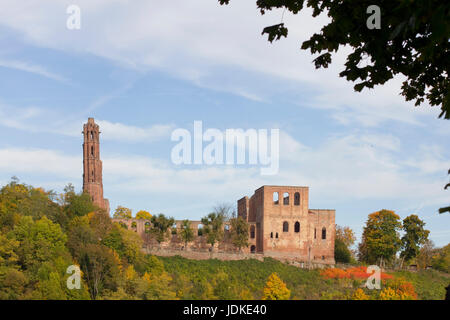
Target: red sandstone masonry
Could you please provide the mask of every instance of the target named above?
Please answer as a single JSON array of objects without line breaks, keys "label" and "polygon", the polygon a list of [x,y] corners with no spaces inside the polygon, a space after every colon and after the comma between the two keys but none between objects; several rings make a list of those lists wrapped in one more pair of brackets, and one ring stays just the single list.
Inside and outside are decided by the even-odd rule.
[{"label": "red sandstone masonry", "polygon": [[[238,200],[238,216],[242,217],[250,224],[249,247],[244,249],[241,253],[231,243],[229,225],[225,225],[224,240],[215,245],[213,252],[209,252],[210,245],[206,243],[206,237],[197,235],[197,231],[201,225],[201,221],[191,221],[191,227],[194,231],[195,238],[185,251],[183,242],[178,235],[182,227],[182,220],[176,221],[174,228],[177,232],[160,245],[146,232],[151,226],[150,220],[131,220],[112,219],[125,225],[128,229],[133,230],[141,236],[144,242],[144,251],[151,254],[168,256],[179,255],[193,259],[204,259],[215,258],[223,260],[237,260],[250,258],[270,257],[283,261],[288,261],[299,266],[320,266],[328,264],[334,264],[335,210],[323,209],[308,209],[309,187],[279,186],[263,186],[255,191],[254,195],[250,198],[246,197]],[[273,193],[278,191],[279,197],[278,203],[273,202]],[[282,227],[287,223],[287,230]],[[299,228],[295,229],[298,222]],[[283,194],[287,195],[284,200]]]},{"label": "red sandstone masonry", "polygon": [[105,209],[109,213],[109,201],[103,198],[102,169],[102,162],[100,159],[100,140],[99,136],[100,134],[99,127],[95,122],[93,118],[88,118],[88,122],[83,125],[83,134],[84,138],[83,149],[83,191],[89,193],[91,196],[94,204],[101,208]]},{"label": "red sandstone masonry", "polygon": [[[151,224],[149,220],[122,220],[112,219],[126,225],[128,229],[133,230],[141,236],[144,242],[144,251],[153,252],[157,249],[160,254],[174,255],[178,254],[199,259],[207,259],[212,256],[225,260],[232,260],[246,258],[250,255],[255,258],[265,256],[294,263],[312,265],[334,264],[335,218],[335,210],[315,209],[309,209],[309,188],[297,186],[261,186],[250,198],[244,197],[237,201],[238,215],[248,222],[250,228],[249,247],[244,249],[241,253],[231,243],[229,225],[225,225],[224,240],[217,244],[211,254],[205,237],[196,235],[201,222],[192,220],[191,225],[196,236],[193,242],[188,244],[188,250],[184,250],[184,244],[178,235],[182,225],[182,221],[177,221],[175,228],[177,232],[161,245],[157,244],[147,231]],[[89,118],[87,123],[83,127],[83,190],[91,195],[93,203],[109,212],[109,201],[103,198],[102,169],[102,162],[100,158],[100,130],[93,118]],[[274,194],[278,194],[278,202],[274,202]]]}]

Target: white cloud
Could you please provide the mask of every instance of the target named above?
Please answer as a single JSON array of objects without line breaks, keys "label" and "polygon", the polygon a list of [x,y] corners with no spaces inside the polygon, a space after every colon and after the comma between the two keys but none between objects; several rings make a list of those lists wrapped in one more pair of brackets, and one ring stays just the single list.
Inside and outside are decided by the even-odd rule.
[{"label": "white cloud", "polygon": [[[149,194],[170,192],[193,196],[198,195],[233,199],[236,194],[243,195],[264,184],[307,185],[314,189],[314,194],[320,198],[352,201],[352,199],[384,199],[407,200],[417,205],[425,203],[435,205],[442,205],[448,197],[441,182],[432,175],[422,174],[422,171],[434,173],[450,165],[449,161],[431,162],[425,164],[423,171],[411,170],[411,163],[423,163],[420,152],[406,162],[402,160],[403,154],[401,149],[397,150],[398,142],[393,136],[390,143],[376,143],[384,137],[350,135],[338,137],[331,137],[322,144],[315,146],[305,146],[283,131],[280,147],[280,173],[275,176],[260,176],[258,167],[206,166],[188,166],[176,167],[169,162],[169,156],[164,160],[128,154],[103,157],[104,177],[105,188],[111,190],[120,190],[125,194],[137,194],[144,196]],[[65,155],[52,150],[7,148],[0,150],[0,171],[12,175],[43,173],[67,180],[81,176],[82,164],[80,156]],[[146,137],[148,133],[137,133],[139,139]]]},{"label": "white cloud", "polygon": [[42,66],[37,65],[22,61],[14,60],[4,60],[0,59],[0,67],[10,68],[39,75],[55,80],[62,82],[68,82],[68,79],[60,75],[51,72]]},{"label": "white cloud", "polygon": [[[0,103],[0,125],[35,133],[41,132],[48,133],[59,134],[76,137],[80,137],[80,129],[87,120],[76,120],[66,117],[64,121],[52,111],[32,106],[30,107],[14,107]],[[102,139],[115,141],[128,142],[152,142],[163,139],[169,139],[171,132],[175,127],[173,124],[155,124],[148,127],[140,127],[117,122],[112,122],[105,120],[95,120],[100,125],[102,134]],[[48,121],[53,118],[56,121]]]},{"label": "white cloud", "polygon": [[104,120],[97,120],[97,122],[101,128],[102,133],[102,138],[106,140],[110,140],[130,142],[150,142],[161,139],[166,138],[170,138],[171,131],[176,127],[173,125],[167,125],[157,124],[150,127],[145,128],[134,126],[127,125],[122,123],[115,123]]},{"label": "white cloud", "polygon": [[[338,77],[348,48],[335,55],[334,62],[328,70],[315,70],[310,53],[299,49],[301,42],[317,31],[329,18],[325,16],[313,19],[308,9],[298,15],[285,14],[284,21],[289,28],[289,37],[270,45],[261,34],[263,27],[280,22],[282,10],[274,10],[261,17],[253,2],[234,1],[228,6],[220,6],[217,1],[183,0],[165,2],[142,0],[91,1],[85,0],[78,1],[82,16],[82,30],[70,31],[65,28],[65,9],[72,1],[48,1],[30,0],[25,4],[11,0],[0,3],[0,23],[23,33],[28,41],[36,45],[74,52],[95,54],[140,71],[157,68],[176,76],[192,81],[198,85],[231,92],[256,101],[269,100],[283,92],[296,93],[301,87],[308,93],[314,92],[314,97],[300,104],[318,108],[329,108],[334,119],[342,124],[366,126],[376,126],[385,121],[392,120],[418,125],[424,117],[436,117],[438,110],[423,110],[415,109],[412,102],[407,103],[398,95],[402,78],[397,78],[381,87],[359,93],[353,92],[352,84]],[[263,80],[269,78],[270,82]]]},{"label": "white cloud", "polygon": [[70,179],[76,178],[80,176],[82,168],[82,160],[80,156],[68,156],[56,151],[43,149],[9,148],[0,149],[0,171],[5,172],[11,175],[16,175],[20,177],[20,174],[50,174]]}]

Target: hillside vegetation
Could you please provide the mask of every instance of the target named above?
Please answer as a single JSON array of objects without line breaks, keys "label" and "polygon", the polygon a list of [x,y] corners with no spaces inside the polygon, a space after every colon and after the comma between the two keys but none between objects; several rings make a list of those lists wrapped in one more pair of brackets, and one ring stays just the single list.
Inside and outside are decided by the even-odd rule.
[{"label": "hillside vegetation", "polygon": [[[384,275],[381,290],[369,290],[361,287],[367,278],[364,267],[356,267],[345,270],[331,268],[324,270],[304,270],[272,259],[231,261],[207,260],[190,260],[179,257],[158,257],[142,253],[142,239],[134,232],[114,223],[106,213],[93,205],[89,195],[75,192],[70,184],[61,195],[13,181],[0,189],[0,299],[208,299],[444,299],[445,289],[450,281],[447,274],[429,270],[416,273],[402,272]],[[73,276],[73,268],[81,268],[80,288],[69,288],[68,284]],[[448,266],[448,252],[443,250],[438,260],[444,271]]]}]

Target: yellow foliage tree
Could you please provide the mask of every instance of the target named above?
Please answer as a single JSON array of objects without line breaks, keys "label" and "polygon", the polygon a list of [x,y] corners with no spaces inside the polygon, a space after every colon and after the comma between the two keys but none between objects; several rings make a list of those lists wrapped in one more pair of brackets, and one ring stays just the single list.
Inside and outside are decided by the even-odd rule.
[{"label": "yellow foliage tree", "polygon": [[132,219],[132,210],[128,208],[120,206],[118,206],[115,211],[113,215],[113,218],[118,219]]},{"label": "yellow foliage tree", "polygon": [[280,279],[276,273],[272,273],[269,277],[263,290],[264,296],[263,295],[263,300],[288,300],[290,297],[291,293],[284,282]]},{"label": "yellow foliage tree", "polygon": [[152,216],[150,213],[144,210],[140,210],[136,215],[136,219],[150,220]]},{"label": "yellow foliage tree", "polygon": [[365,294],[365,293],[362,289],[358,288],[353,294],[351,300],[369,300],[370,298],[369,296]]}]

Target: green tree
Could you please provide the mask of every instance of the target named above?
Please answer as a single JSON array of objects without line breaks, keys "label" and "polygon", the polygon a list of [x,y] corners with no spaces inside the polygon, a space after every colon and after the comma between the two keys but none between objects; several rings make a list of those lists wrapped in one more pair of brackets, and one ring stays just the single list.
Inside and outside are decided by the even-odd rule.
[{"label": "green tree", "polygon": [[19,247],[20,243],[20,242],[14,239],[10,239],[5,235],[3,235],[0,231],[0,266],[12,266],[17,264],[18,258],[17,254],[16,253]]},{"label": "green tree", "polygon": [[335,247],[334,251],[335,261],[339,263],[350,263],[351,261],[351,253],[344,241],[341,239],[336,237],[335,242]]},{"label": "green tree", "polygon": [[383,209],[383,210],[370,214],[363,231],[362,241],[359,247],[359,252],[360,260],[369,263],[375,263],[379,262],[382,266],[387,261],[391,261],[401,246],[401,241],[398,232],[401,226],[400,217],[392,211]]},{"label": "green tree", "polygon": [[249,243],[248,241],[249,237],[249,226],[247,222],[241,217],[236,217],[238,218],[233,218],[230,220],[231,228],[231,237],[233,245],[234,245],[241,251],[243,247],[248,247]]},{"label": "green tree", "polygon": [[409,261],[414,258],[419,254],[420,246],[424,244],[427,239],[428,239],[429,231],[424,229],[425,223],[416,215],[410,215],[403,220],[403,229],[405,233],[401,239],[402,243],[402,250],[400,254],[400,257],[407,261]]},{"label": "green tree", "polygon": [[128,208],[120,206],[118,206],[115,211],[113,215],[113,218],[116,219],[132,219],[132,210]]},{"label": "green tree", "polygon": [[187,247],[188,243],[194,240],[194,233],[191,227],[191,223],[189,220],[185,219],[182,223],[182,228],[180,234],[181,238],[184,242],[185,246],[185,250],[187,250]]},{"label": "green tree", "polygon": [[438,250],[437,254],[432,258],[432,267],[443,272],[450,273],[450,243]]},{"label": "green tree", "polygon": [[119,263],[115,258],[112,250],[102,245],[94,244],[89,244],[82,248],[79,260],[81,269],[84,274],[89,290],[90,295],[92,299],[96,299],[105,289],[113,290],[117,289],[119,274],[120,276]]},{"label": "green tree", "polygon": [[290,291],[287,287],[286,285],[279,277],[276,273],[272,273],[269,277],[263,290],[264,295],[263,296],[263,300],[288,300],[290,297],[291,292]]},{"label": "green tree", "polygon": [[156,241],[160,244],[165,241],[168,235],[168,230],[175,222],[176,221],[172,218],[167,218],[164,214],[160,213],[160,214],[156,216],[152,216],[151,220],[152,226],[150,230],[150,233],[155,237]]},{"label": "green tree", "polygon": [[211,245],[211,249],[213,248],[215,243],[222,240],[224,232],[223,230],[223,226],[225,219],[225,215],[221,213],[211,213],[205,217],[201,219],[203,226],[203,230],[207,237],[207,243]]},{"label": "green tree", "polygon": [[67,236],[64,234],[59,225],[54,223],[44,216],[43,218],[34,222],[30,216],[23,216],[20,221],[14,229],[12,234],[16,240],[20,243],[17,252],[19,258],[18,263],[24,268],[30,270],[32,274],[36,274],[38,269],[43,262],[53,261],[59,257],[63,257],[69,262],[71,262],[70,255],[66,247]]},{"label": "green tree", "polygon": [[143,258],[141,251],[142,245],[142,239],[136,232],[122,228],[119,224],[115,224],[109,233],[101,243],[106,246],[112,249],[119,254],[119,257],[128,263],[133,264],[140,263]]},{"label": "green tree", "polygon": [[136,219],[150,220],[152,216],[150,213],[144,210],[140,210],[136,215]]},{"label": "green tree", "polygon": [[[450,33],[449,3],[440,0],[418,1],[401,0],[397,1],[381,0],[353,0],[341,1],[325,0],[321,1],[257,0],[256,4],[262,15],[275,8],[283,8],[294,14],[301,12],[306,6],[312,9],[312,16],[317,17],[323,13],[330,17],[329,23],[303,43],[301,49],[310,50],[312,54],[320,54],[314,60],[315,68],[326,68],[332,63],[332,55],[343,47],[353,50],[348,54],[345,69],[339,75],[350,81],[360,81],[353,87],[357,91],[383,84],[398,74],[405,76],[401,93],[407,101],[412,100],[419,106],[426,98],[431,106],[441,105],[441,118],[450,119],[450,94],[449,79],[450,43],[447,38]],[[264,28],[262,33],[267,35],[270,42],[288,36],[288,28],[282,23]],[[367,14],[368,7],[375,4],[381,8],[381,28],[369,28],[366,23],[371,14]],[[219,0],[219,4],[228,4],[230,0]]]},{"label": "green tree", "polygon": [[63,197],[62,203],[63,209],[66,215],[70,218],[77,216],[83,216],[98,209],[93,203],[91,196],[87,193],[83,192],[79,193],[80,194],[75,193],[74,187],[70,184],[65,187]]}]

